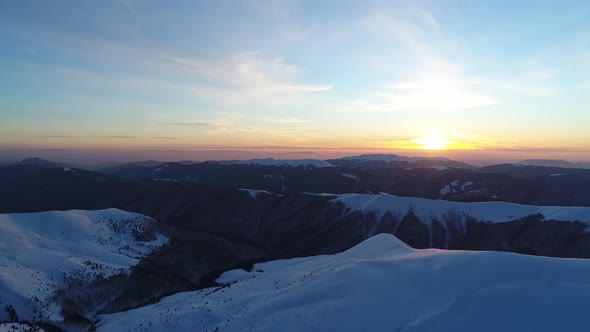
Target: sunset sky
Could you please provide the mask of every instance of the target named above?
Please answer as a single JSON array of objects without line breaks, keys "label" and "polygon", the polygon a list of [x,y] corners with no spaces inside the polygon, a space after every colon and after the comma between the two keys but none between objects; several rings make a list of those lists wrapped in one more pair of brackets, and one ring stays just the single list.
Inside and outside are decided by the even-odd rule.
[{"label": "sunset sky", "polygon": [[[0,152],[58,149],[104,152],[106,159],[119,158],[127,151],[154,151],[137,158],[172,158],[162,150],[222,151],[227,158],[243,157],[230,151],[255,151],[257,156],[305,156],[330,157],[353,153],[389,152],[407,155],[438,155],[462,159],[488,158],[493,159],[555,158],[590,161],[590,1],[434,1],[166,1],[130,0],[108,1],[55,1],[0,1]],[[173,156],[197,159],[199,155],[192,152]]]}]

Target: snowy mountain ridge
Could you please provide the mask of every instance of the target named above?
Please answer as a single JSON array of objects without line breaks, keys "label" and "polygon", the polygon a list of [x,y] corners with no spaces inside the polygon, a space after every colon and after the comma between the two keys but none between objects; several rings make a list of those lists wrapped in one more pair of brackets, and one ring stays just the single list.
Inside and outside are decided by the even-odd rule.
[{"label": "snowy mountain ridge", "polygon": [[536,214],[542,214],[547,220],[568,221],[580,221],[590,224],[590,207],[539,206],[525,205],[498,201],[486,202],[459,202],[411,197],[404,197],[383,193],[378,194],[335,194],[334,202],[341,202],[352,212],[358,211],[373,212],[380,218],[388,212],[398,215],[403,216],[411,209],[420,220],[427,221],[434,219],[443,220],[445,215],[452,213],[473,217],[480,221],[496,223],[510,221]]},{"label": "snowy mountain ridge", "polygon": [[410,163],[422,160],[450,161],[449,159],[441,157],[411,157],[401,156],[393,154],[361,154],[363,155],[351,156],[346,156],[339,159],[346,160],[373,161],[396,162],[408,162]]},{"label": "snowy mountain ridge", "polygon": [[[21,320],[36,321],[51,321],[60,322],[63,318],[63,299],[76,296],[75,291],[78,286],[90,286],[81,291],[93,291],[91,285],[115,276],[129,273],[130,267],[138,263],[140,258],[166,243],[169,239],[155,231],[155,220],[138,214],[115,209],[88,211],[76,210],[33,213],[0,214],[0,303],[2,307],[11,306]],[[95,307],[88,310],[100,309],[100,298],[102,294],[95,298],[88,294],[84,295]],[[6,321],[10,319],[8,311],[0,310],[0,321]]]},{"label": "snowy mountain ridge", "polygon": [[590,261],[581,259],[562,259],[493,252],[446,251],[433,249],[419,250],[410,248],[391,235],[381,234],[367,240],[351,249],[340,254],[281,260],[255,265],[251,272],[235,270],[224,273],[218,280],[223,286],[169,296],[155,304],[121,313],[100,316],[98,331],[123,331],[146,328],[152,331],[187,330],[218,331],[403,331],[541,331],[577,330],[586,324],[585,305],[590,294]]},{"label": "snowy mountain ridge", "polygon": [[325,167],[333,167],[333,165],[323,160],[315,159],[282,159],[266,158],[264,159],[257,159],[241,160],[232,162],[229,164],[251,165],[274,166],[286,166],[295,167],[302,166],[307,167],[309,166],[318,168]]}]

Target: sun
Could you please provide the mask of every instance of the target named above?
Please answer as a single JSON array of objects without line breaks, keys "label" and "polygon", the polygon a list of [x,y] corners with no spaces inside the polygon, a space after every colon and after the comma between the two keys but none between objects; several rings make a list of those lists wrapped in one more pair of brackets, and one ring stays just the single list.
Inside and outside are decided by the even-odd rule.
[{"label": "sun", "polygon": [[446,150],[451,142],[439,134],[434,133],[427,136],[413,139],[412,140],[413,143],[418,144],[418,149],[429,150]]}]

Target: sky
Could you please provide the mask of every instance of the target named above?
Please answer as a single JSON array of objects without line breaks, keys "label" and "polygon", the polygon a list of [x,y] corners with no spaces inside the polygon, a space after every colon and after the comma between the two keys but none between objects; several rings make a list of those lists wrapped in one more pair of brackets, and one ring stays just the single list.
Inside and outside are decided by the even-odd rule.
[{"label": "sky", "polygon": [[557,158],[575,161],[590,159],[590,1],[505,1],[449,0],[415,1],[271,1],[256,0],[178,1],[125,0],[111,1],[0,1],[0,155],[77,152],[98,160],[130,157],[157,159],[241,158],[249,156],[325,158],[349,154],[388,152],[406,155],[438,155],[462,159],[502,159]]}]

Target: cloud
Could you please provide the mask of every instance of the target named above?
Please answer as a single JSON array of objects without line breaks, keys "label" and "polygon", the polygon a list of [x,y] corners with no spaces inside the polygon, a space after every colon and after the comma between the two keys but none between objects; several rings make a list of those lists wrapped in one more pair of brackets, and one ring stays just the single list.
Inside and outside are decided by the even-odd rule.
[{"label": "cloud", "polygon": [[56,138],[75,139],[94,138],[117,139],[137,139],[146,138],[160,140],[162,139],[167,140],[171,140],[182,139],[182,137],[168,136],[153,136],[149,137],[137,136],[113,135],[107,135],[103,136],[97,135],[42,135],[40,136],[34,136],[41,138]]},{"label": "cloud", "polygon": [[177,126],[194,127],[198,127],[207,129],[213,131],[243,130],[248,131],[258,130],[259,128],[248,126],[243,126],[224,124],[207,121],[201,120],[196,121],[182,122],[177,122],[167,123],[167,125]]},{"label": "cloud", "polygon": [[304,122],[303,120],[295,118],[283,117],[279,117],[277,118],[264,118],[263,120],[268,122],[279,123],[287,124],[300,123]]},{"label": "cloud", "polygon": [[556,89],[538,82],[555,76],[556,72],[545,66],[541,62],[533,60],[518,63],[522,73],[502,80],[466,75],[463,66],[468,60],[456,61],[447,60],[455,54],[463,55],[465,51],[454,49],[457,45],[444,36],[443,28],[430,12],[414,4],[401,14],[376,13],[365,18],[362,23],[370,32],[397,41],[408,53],[408,58],[416,63],[407,67],[414,68],[405,78],[392,80],[381,89],[370,92],[365,95],[342,104],[340,109],[346,111],[371,112],[388,112],[417,110],[436,111],[450,111],[485,108],[502,102],[495,93],[500,92],[511,92],[527,96],[553,96]]},{"label": "cloud", "polygon": [[293,97],[333,89],[331,84],[314,85],[298,83],[297,78],[301,70],[298,66],[291,64],[286,64],[283,58],[275,58],[269,59],[265,58],[258,52],[250,52],[215,61],[197,58],[189,58],[165,55],[161,56],[164,60],[181,67],[202,81],[190,89],[199,98],[212,100],[223,103],[240,104],[247,102],[264,102],[268,104],[283,104]]},{"label": "cloud", "polygon": [[165,136],[153,136],[148,138],[151,138],[149,139],[164,140],[175,140],[182,139],[181,137]]},{"label": "cloud", "polygon": [[[227,51],[217,52],[215,58],[210,58],[163,47],[148,47],[144,44],[138,44],[135,40],[124,43],[116,39],[108,38],[80,38],[76,35],[42,30],[43,40],[52,40],[52,46],[84,61],[103,66],[108,70],[102,71],[89,70],[82,66],[63,64],[40,65],[34,62],[26,65],[55,70],[76,79],[103,84],[126,91],[135,90],[154,97],[176,99],[177,95],[195,97],[221,105],[234,107],[252,103],[261,103],[273,106],[282,106],[305,97],[306,95],[330,90],[334,87],[330,82],[312,83],[302,82],[304,68],[297,64],[289,63],[281,56],[281,52],[262,50],[231,52]],[[135,8],[130,0],[119,0],[122,8],[127,8],[130,12],[135,13]],[[164,89],[166,93],[154,93]]]},{"label": "cloud", "polygon": [[118,0],[120,4],[124,6],[129,12],[130,13],[135,16],[137,13],[136,9],[132,1],[130,0]]},{"label": "cloud", "polygon": [[536,84],[520,81],[516,81],[488,80],[484,80],[480,82],[481,85],[490,89],[502,90],[515,93],[520,95],[538,97],[548,97],[553,96],[557,93],[555,87],[540,84]]},{"label": "cloud", "polygon": [[481,86],[489,89],[493,89],[506,92],[511,92],[523,96],[544,97],[548,97],[556,95],[558,89],[552,85],[547,83],[559,74],[558,70],[550,67],[541,61],[535,58],[516,61],[513,66],[518,75],[501,79],[483,79],[478,82]]},{"label": "cloud", "polygon": [[133,139],[140,138],[137,136],[129,136],[111,135],[107,135],[103,136],[97,135],[91,136],[93,135],[40,135],[42,136],[37,136],[35,137],[46,138],[96,138],[100,138],[121,139]]},{"label": "cloud", "polygon": [[385,112],[411,110],[435,110],[448,111],[478,108],[494,105],[498,103],[497,99],[484,93],[476,91],[473,84],[455,80],[442,78],[435,78],[428,80],[398,82],[390,85],[389,89],[372,93],[365,97],[354,100],[347,103],[342,107],[348,111],[371,112]]},{"label": "cloud", "polygon": [[476,79],[464,76],[461,66],[446,60],[433,47],[437,44],[444,44],[439,37],[441,27],[432,14],[425,10],[414,6],[404,13],[404,17],[400,16],[377,13],[368,17],[363,21],[364,25],[371,32],[384,35],[398,41],[404,48],[410,52],[411,57],[415,59],[417,68],[406,78],[392,81],[381,90],[372,92],[365,96],[348,102],[342,107],[346,110],[353,111],[387,112],[409,110],[440,110],[444,111],[469,109],[487,107],[498,103],[497,99],[485,92],[475,83]]},{"label": "cloud", "polygon": [[259,13],[264,18],[268,20],[273,27],[273,32],[277,34],[277,38],[273,42],[276,44],[288,46],[301,41],[308,35],[309,29],[305,23],[301,21],[299,17],[292,13],[297,6],[298,1],[280,0],[269,0],[265,1],[251,0],[243,0],[240,2],[255,13]]}]

